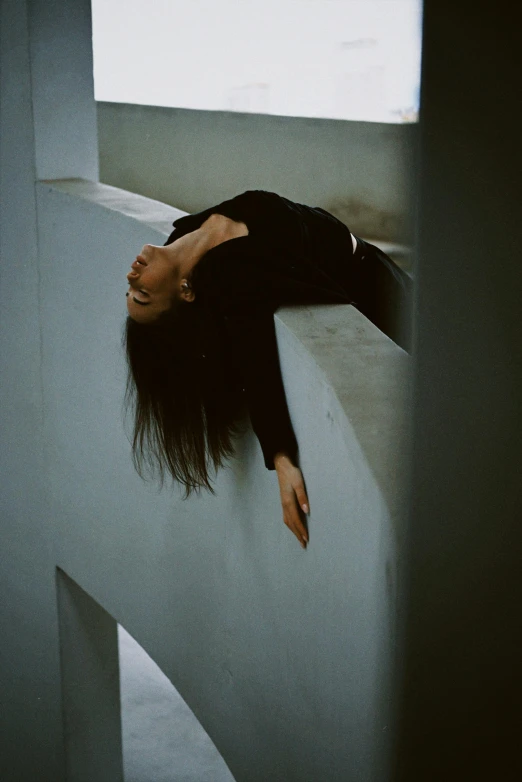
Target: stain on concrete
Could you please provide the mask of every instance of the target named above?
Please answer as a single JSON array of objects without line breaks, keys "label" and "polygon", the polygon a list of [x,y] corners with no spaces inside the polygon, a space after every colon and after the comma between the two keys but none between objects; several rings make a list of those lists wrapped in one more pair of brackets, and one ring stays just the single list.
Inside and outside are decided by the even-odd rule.
[{"label": "stain on concrete", "polygon": [[384,210],[358,199],[337,199],[331,201],[325,208],[349,227],[352,232],[360,236],[390,241],[399,241],[408,243],[407,229],[405,215]]}]

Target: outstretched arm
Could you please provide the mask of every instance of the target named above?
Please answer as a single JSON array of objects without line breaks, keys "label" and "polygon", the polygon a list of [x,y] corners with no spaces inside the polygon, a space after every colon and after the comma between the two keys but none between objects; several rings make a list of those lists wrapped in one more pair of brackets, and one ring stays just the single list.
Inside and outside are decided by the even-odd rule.
[{"label": "outstretched arm", "polygon": [[301,471],[296,464],[297,445],[289,414],[281,375],[273,317],[271,312],[245,318],[231,317],[228,321],[229,334],[233,332],[233,340],[241,355],[240,365],[242,369],[247,404],[253,429],[261,446],[266,467],[277,472],[284,522],[305,549],[308,536],[302,513],[308,513],[308,500]]},{"label": "outstretched arm", "polygon": [[284,522],[305,549],[308,536],[302,513],[308,513],[308,501],[301,472],[297,465],[297,444],[290,419],[280,367],[273,312],[269,302],[268,285],[249,277],[244,266],[235,269],[231,277],[241,290],[230,300],[226,293],[219,299],[225,315],[225,324],[232,350],[241,373],[252,426],[261,446],[266,467],[277,472]]}]

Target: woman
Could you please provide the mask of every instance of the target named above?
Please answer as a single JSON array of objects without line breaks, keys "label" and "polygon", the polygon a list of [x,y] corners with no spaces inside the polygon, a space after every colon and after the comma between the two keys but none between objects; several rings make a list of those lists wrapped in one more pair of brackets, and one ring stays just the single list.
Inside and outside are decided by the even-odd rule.
[{"label": "woman", "polygon": [[162,482],[166,470],[185,487],[185,496],[203,487],[212,491],[208,469],[217,469],[233,451],[232,440],[246,411],[260,443],[266,467],[277,472],[285,523],[305,549],[309,538],[303,514],[308,513],[308,500],[297,458],[297,444],[289,416],[280,370],[273,315],[280,305],[311,303],[351,303],[400,345],[406,348],[410,278],[376,247],[351,234],[346,226],[324,210],[299,204],[269,191],[248,191],[207,210],[175,220],[173,231],[164,246],[145,245],[127,277],[130,288],[127,294],[128,314],[124,337],[129,367],[126,401],[134,401],[133,459],[141,476],[144,462],[159,469]]}]

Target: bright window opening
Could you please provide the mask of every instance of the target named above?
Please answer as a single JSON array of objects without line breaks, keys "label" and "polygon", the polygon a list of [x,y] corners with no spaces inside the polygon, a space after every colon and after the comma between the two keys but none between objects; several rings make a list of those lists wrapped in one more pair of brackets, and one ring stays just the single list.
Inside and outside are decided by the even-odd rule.
[{"label": "bright window opening", "polygon": [[391,122],[415,122],[418,115],[421,48],[422,0],[92,0],[95,99],[105,101],[206,110],[232,111],[290,116]]}]

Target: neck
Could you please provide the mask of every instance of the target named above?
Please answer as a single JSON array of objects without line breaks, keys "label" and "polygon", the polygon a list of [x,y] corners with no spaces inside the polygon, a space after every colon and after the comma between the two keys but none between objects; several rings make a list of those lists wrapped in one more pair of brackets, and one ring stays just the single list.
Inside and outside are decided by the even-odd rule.
[{"label": "neck", "polygon": [[188,233],[176,240],[165,248],[177,272],[179,279],[189,278],[191,272],[204,255],[211,249],[229,239],[248,234],[248,229],[245,224],[236,222],[219,214],[213,214],[197,229]]},{"label": "neck", "polygon": [[191,271],[201,258],[212,246],[211,237],[204,231],[200,228],[177,239],[170,244],[165,246],[165,250],[169,257],[180,278],[188,277]]},{"label": "neck", "polygon": [[187,277],[195,266],[209,250],[226,240],[229,236],[226,225],[219,219],[221,215],[212,215],[197,229],[189,233],[177,240],[178,246],[178,257],[179,269],[181,277]]}]

